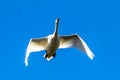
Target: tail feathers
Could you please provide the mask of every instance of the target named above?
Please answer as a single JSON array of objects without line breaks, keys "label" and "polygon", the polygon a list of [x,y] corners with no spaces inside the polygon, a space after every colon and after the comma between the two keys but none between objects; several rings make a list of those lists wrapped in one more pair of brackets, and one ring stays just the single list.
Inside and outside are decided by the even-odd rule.
[{"label": "tail feathers", "polygon": [[44,54],[44,58],[48,61],[50,61],[53,57],[54,56],[48,57],[45,55],[47,54]]}]

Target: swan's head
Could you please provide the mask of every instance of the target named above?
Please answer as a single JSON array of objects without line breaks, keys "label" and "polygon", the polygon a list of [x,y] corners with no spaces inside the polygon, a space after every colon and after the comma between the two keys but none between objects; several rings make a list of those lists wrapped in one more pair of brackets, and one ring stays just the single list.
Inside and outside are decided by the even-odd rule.
[{"label": "swan's head", "polygon": [[57,25],[59,21],[59,18],[57,18],[55,22]]}]

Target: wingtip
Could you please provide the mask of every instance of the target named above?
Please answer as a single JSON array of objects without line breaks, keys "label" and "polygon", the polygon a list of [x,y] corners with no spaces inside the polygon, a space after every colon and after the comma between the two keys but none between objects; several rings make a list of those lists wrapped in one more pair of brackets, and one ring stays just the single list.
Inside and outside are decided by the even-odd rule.
[{"label": "wingtip", "polygon": [[93,60],[95,56],[93,52],[90,50],[88,46],[85,42],[81,37],[79,37],[82,42],[83,46],[84,46],[84,50],[83,50],[91,60]]},{"label": "wingtip", "polygon": [[25,64],[27,68],[28,64],[28,63],[25,59]]},{"label": "wingtip", "polygon": [[95,56],[93,53],[91,56],[88,57],[92,60],[93,60]]}]

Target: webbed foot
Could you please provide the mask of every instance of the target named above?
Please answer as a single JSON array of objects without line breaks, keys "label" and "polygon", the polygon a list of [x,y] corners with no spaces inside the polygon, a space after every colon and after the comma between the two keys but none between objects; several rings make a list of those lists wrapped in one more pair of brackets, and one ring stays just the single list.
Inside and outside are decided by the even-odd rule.
[{"label": "webbed foot", "polygon": [[53,55],[53,57],[56,57],[56,51]]}]

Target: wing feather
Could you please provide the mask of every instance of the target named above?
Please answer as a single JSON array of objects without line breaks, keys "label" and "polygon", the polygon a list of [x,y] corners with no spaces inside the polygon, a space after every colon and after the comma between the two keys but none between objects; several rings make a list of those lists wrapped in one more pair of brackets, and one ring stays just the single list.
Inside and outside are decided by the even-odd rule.
[{"label": "wing feather", "polygon": [[46,38],[34,38],[32,39],[31,39],[29,43],[26,51],[25,62],[26,66],[28,66],[28,58],[31,52],[35,52],[44,50],[46,47],[48,43],[48,39]]},{"label": "wing feather", "polygon": [[90,59],[93,59],[94,57],[94,55],[87,45],[83,39],[76,34],[68,36],[60,36],[60,47],[58,48],[68,48],[73,47],[77,48],[81,51],[87,54],[89,58],[90,56]]}]

